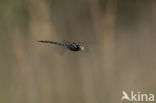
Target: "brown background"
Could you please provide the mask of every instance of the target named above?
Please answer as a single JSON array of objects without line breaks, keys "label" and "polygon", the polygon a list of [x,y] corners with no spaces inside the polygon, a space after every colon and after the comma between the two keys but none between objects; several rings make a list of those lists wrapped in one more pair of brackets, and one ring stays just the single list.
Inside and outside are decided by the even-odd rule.
[{"label": "brown background", "polygon": [[[122,91],[130,92],[132,90],[136,92],[140,91],[143,93],[152,93],[156,94],[156,85],[155,81],[156,75],[156,15],[156,4],[155,0],[1,0],[0,3],[0,77],[0,103],[121,103],[120,99],[122,95]],[[84,52],[72,52],[68,51],[63,55],[59,53],[62,48],[51,45],[47,45],[38,43],[37,40],[43,40],[47,40],[60,41],[58,42],[68,41],[85,42],[88,50]]]}]

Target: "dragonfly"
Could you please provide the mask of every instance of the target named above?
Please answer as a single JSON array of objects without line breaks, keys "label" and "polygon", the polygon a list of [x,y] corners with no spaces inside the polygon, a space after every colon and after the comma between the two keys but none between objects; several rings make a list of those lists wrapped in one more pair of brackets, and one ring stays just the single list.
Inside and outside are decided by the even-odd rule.
[{"label": "dragonfly", "polygon": [[74,52],[79,51],[84,51],[85,49],[85,48],[82,43],[70,42],[66,43],[62,43],[48,40],[40,40],[37,42],[46,43],[52,44],[56,45],[61,46],[70,50],[71,51],[76,51]]}]

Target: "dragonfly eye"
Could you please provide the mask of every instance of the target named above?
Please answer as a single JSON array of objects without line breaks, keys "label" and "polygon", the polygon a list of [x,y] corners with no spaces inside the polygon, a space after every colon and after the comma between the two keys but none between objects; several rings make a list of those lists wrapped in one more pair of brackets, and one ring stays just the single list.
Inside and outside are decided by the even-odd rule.
[{"label": "dragonfly eye", "polygon": [[84,51],[85,47],[81,44],[78,45],[81,51]]},{"label": "dragonfly eye", "polygon": [[86,49],[84,48],[86,47],[82,46],[80,47],[81,51],[84,51]]}]

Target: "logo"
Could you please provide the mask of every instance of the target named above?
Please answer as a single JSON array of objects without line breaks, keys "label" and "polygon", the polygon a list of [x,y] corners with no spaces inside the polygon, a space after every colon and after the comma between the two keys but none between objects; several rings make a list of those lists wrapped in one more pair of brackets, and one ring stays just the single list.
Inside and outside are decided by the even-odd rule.
[{"label": "logo", "polygon": [[129,94],[124,91],[122,91],[123,96],[121,97],[121,101],[127,100],[128,101],[142,101],[153,102],[154,100],[154,94],[150,93],[149,94],[138,92],[131,91]]}]

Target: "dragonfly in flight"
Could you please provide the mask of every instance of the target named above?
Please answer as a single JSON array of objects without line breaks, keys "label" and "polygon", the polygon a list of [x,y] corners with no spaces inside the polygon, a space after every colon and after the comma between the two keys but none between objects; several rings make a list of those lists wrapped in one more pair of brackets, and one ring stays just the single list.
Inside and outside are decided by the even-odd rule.
[{"label": "dragonfly in flight", "polygon": [[72,51],[84,51],[85,49],[85,47],[81,44],[83,43],[70,42],[72,43],[68,42],[70,43],[61,43],[48,40],[40,40],[37,42],[46,43],[53,44],[64,47]]}]

